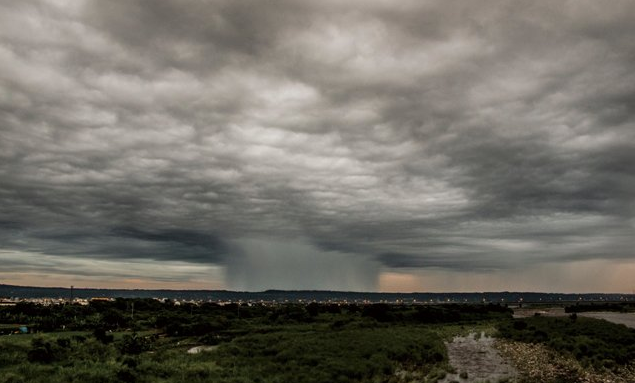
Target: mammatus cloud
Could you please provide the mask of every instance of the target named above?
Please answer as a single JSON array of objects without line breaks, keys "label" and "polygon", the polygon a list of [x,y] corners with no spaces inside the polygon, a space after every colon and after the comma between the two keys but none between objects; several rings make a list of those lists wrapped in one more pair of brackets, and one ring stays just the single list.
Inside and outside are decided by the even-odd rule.
[{"label": "mammatus cloud", "polygon": [[[59,264],[99,260],[131,265],[137,276],[156,281],[166,276],[157,265],[175,268],[174,277],[186,284],[212,268],[210,283],[239,289],[296,288],[380,289],[392,274],[393,281],[425,277],[419,288],[435,289],[433,275],[471,272],[504,281],[508,275],[552,267],[566,273],[590,262],[606,262],[607,269],[633,260],[635,218],[635,85],[634,4],[618,1],[600,6],[594,2],[522,4],[499,2],[291,2],[175,1],[14,2],[0,5],[0,242],[3,261],[13,269],[5,278],[34,269],[60,274]],[[96,281],[133,276],[111,269],[105,275],[77,266]],[[190,276],[175,269],[184,263],[198,269]],[[626,280],[606,288],[631,290]],[[580,289],[574,281],[557,289]],[[607,279],[608,272],[584,278]],[[493,285],[476,281],[468,288]],[[145,273],[133,265],[147,264]]]}]

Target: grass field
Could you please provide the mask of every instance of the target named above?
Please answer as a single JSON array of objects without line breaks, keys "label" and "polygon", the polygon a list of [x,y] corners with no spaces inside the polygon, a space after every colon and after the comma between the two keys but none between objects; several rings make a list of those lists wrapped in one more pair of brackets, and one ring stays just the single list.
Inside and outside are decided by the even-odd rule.
[{"label": "grass field", "polygon": [[[147,382],[205,382],[209,381],[228,382],[358,382],[390,380],[396,370],[415,370],[424,374],[447,368],[447,357],[441,336],[435,332],[421,327],[405,326],[385,326],[373,328],[344,328],[335,331],[323,325],[315,326],[297,325],[241,336],[221,345],[214,351],[191,355],[185,351],[195,343],[196,339],[186,338],[158,340],[137,350],[125,349],[121,346],[133,335],[129,333],[117,332],[112,343],[104,344],[94,339],[87,332],[70,332],[35,335],[7,336],[0,338],[0,372],[0,382],[56,382],[79,381],[102,382],[128,381]],[[34,349],[51,350],[51,360],[33,360]],[[147,339],[138,334],[136,339]]]},{"label": "grass field", "polygon": [[[575,376],[599,376],[598,381],[629,382],[621,378],[635,359],[635,330],[601,320],[575,316],[555,318],[538,316],[513,320],[511,310],[499,305],[462,305],[416,306],[383,304],[362,306],[314,305],[246,306],[238,308],[234,305],[173,306],[149,301],[135,301],[135,318],[125,314],[130,302],[121,300],[88,307],[42,307],[27,305],[0,312],[6,327],[15,328],[16,318],[26,318],[39,333],[0,336],[0,383],[35,382],[47,383],[66,382],[212,382],[230,383],[250,382],[275,383],[387,382],[394,383],[418,381],[428,383],[446,381],[474,382],[473,377],[461,378],[461,366],[450,366],[446,344],[456,336],[482,333],[507,341],[509,356],[521,365],[528,360],[541,360],[546,370],[564,372],[548,375],[560,379],[572,370],[568,366],[576,364]],[[562,382],[540,375],[532,375],[534,370],[520,369],[527,374],[518,378],[523,382]],[[210,350],[194,354],[186,352],[194,346],[215,346]],[[537,353],[549,353],[550,359],[534,359]],[[560,360],[572,361],[548,367],[549,363]]]}]

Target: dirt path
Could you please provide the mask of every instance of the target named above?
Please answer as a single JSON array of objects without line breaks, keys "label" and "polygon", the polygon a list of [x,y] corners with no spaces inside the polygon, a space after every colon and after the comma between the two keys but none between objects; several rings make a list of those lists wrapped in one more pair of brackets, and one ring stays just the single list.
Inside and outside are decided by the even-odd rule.
[{"label": "dirt path", "polygon": [[496,382],[504,380],[514,381],[518,374],[517,371],[502,358],[494,347],[494,338],[487,336],[483,333],[479,335],[473,333],[465,337],[455,337],[452,342],[446,344],[450,363],[456,370],[457,374],[449,374],[443,379],[438,382],[447,383],[454,381],[464,383],[481,382],[485,381]]}]

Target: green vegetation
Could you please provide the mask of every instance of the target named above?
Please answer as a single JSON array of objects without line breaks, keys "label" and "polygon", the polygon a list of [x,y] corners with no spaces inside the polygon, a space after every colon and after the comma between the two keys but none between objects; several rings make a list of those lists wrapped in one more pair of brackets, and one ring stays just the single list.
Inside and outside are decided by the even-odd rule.
[{"label": "green vegetation", "polygon": [[[614,370],[635,360],[635,330],[603,321],[571,315],[567,318],[536,317],[513,320],[509,309],[500,305],[415,305],[293,304],[275,305],[162,303],[151,299],[118,299],[114,301],[95,301],[86,306],[72,305],[44,306],[26,303],[0,308],[0,330],[9,335],[0,335],[0,383],[17,382],[264,382],[400,382],[413,381],[435,382],[456,370],[449,366],[444,342],[456,335],[484,331],[492,334],[492,326],[498,327],[498,336],[522,342],[543,344],[564,355],[571,355],[587,367]],[[188,353],[194,346],[199,348],[198,353]],[[467,373],[461,371],[459,378],[464,379]]]},{"label": "green vegetation", "polygon": [[287,382],[291,381],[312,382],[362,382],[391,376],[396,367],[425,371],[446,361],[444,346],[439,336],[429,330],[413,327],[385,327],[330,330],[323,326],[292,326],[264,333],[256,333],[238,337],[213,351],[190,355],[185,351],[194,344],[188,339],[155,339],[151,336],[142,337],[135,334],[124,334],[112,343],[105,344],[91,336],[84,340],[67,337],[60,333],[31,337],[29,343],[19,336],[1,338],[0,382],[36,382],[77,381],[106,382],[125,381],[152,382],[156,381],[175,382],[201,382],[206,381],[231,382]]},{"label": "green vegetation", "polygon": [[[0,309],[0,321],[15,329],[14,323],[22,323],[35,333],[0,336],[0,382],[189,382],[400,382],[414,375],[434,381],[443,377],[450,369],[443,340],[463,326],[473,327],[488,321],[510,318],[512,312],[501,305],[472,305],[415,306],[378,304],[374,305],[290,304],[272,306],[237,304],[178,304],[139,299],[131,300],[119,299],[115,301],[96,301],[87,306],[44,306],[21,304]],[[202,345],[213,349],[194,354],[186,352],[191,348]]]},{"label": "green vegetation", "polygon": [[539,343],[544,344],[557,351],[574,357],[584,366],[599,369],[613,369],[635,361],[635,330],[625,326],[597,319],[573,316],[567,317],[534,317],[504,322],[499,326],[499,332],[501,337],[528,343]]}]

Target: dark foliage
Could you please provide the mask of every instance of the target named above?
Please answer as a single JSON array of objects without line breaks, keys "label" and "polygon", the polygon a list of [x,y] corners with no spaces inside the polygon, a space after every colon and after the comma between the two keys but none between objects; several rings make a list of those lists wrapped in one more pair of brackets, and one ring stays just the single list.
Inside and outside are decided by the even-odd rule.
[{"label": "dark foliage", "polygon": [[106,331],[103,327],[97,327],[93,332],[93,334],[96,339],[104,344],[108,344],[113,342],[114,338],[114,336]]},{"label": "dark foliage", "polygon": [[496,304],[469,304],[461,305],[457,304],[412,306],[402,305],[374,304],[372,305],[367,305],[362,308],[362,316],[370,317],[380,322],[424,323],[452,323],[507,318],[511,318],[512,310],[504,306]]},{"label": "dark foliage", "polygon": [[132,334],[125,334],[121,340],[118,344],[118,348],[122,354],[129,354],[136,355],[146,351],[150,350],[152,346],[152,339],[149,337],[141,337],[134,333]]},{"label": "dark foliage", "polygon": [[630,303],[625,302],[623,303],[578,303],[578,304],[565,307],[565,312],[568,313],[593,312],[635,312],[635,303],[629,302]]}]

